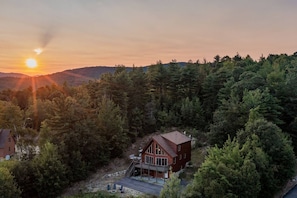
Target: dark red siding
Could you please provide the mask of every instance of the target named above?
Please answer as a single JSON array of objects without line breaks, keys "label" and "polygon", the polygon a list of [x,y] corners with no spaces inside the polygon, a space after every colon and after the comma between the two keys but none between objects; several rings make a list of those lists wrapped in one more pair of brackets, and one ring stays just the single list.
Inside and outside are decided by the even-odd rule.
[{"label": "dark red siding", "polygon": [[[153,153],[146,153],[146,151],[147,150],[143,150],[142,157],[142,162],[145,163],[145,156],[147,155],[153,157],[154,159],[153,163],[155,164],[156,162],[156,157],[167,157],[168,159],[168,165],[171,165],[173,173],[174,172],[176,172],[184,168],[185,168],[187,161],[188,163],[191,159],[191,141],[181,144],[181,149],[182,150],[178,151],[178,145],[176,145],[173,143],[169,141],[167,141],[168,145],[172,148],[177,155],[176,159],[176,163],[174,165],[174,158],[167,154],[165,155],[156,155],[155,152],[155,147],[156,143],[153,139],[147,148],[146,146],[146,149],[151,145],[153,145]],[[149,175],[150,174],[151,176],[155,176],[155,171],[150,171]],[[148,173],[147,171],[146,174],[148,174]],[[181,160],[180,158],[181,155]]]},{"label": "dark red siding", "polygon": [[[176,172],[184,168],[185,168],[186,163],[190,161],[191,159],[191,143],[190,141],[182,144],[181,145],[181,149],[182,150],[178,151],[178,145],[176,145],[176,152],[178,156],[176,158],[176,164],[172,166],[172,171],[175,172]],[[181,160],[180,158],[181,155]],[[184,158],[185,157],[187,158]]]}]

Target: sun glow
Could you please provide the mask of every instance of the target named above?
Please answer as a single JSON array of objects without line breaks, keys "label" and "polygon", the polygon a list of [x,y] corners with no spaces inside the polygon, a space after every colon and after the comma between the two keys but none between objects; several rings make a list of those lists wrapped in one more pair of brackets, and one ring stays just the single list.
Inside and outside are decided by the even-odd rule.
[{"label": "sun glow", "polygon": [[40,48],[36,48],[38,49],[34,49],[34,52],[38,55],[42,53],[44,51]]},{"label": "sun glow", "polygon": [[26,60],[26,66],[29,68],[36,68],[37,66],[37,61],[35,60],[36,59],[30,58]]}]

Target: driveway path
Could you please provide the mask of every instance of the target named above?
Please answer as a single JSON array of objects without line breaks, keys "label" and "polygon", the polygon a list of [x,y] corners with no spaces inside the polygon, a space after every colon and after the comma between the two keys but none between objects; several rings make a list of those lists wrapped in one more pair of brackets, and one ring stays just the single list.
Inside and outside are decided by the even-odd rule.
[{"label": "driveway path", "polygon": [[294,186],[296,187],[294,187],[287,193],[282,197],[284,198],[296,198],[297,196],[297,185]]},{"label": "driveway path", "polygon": [[120,180],[116,182],[115,183],[119,185],[123,185],[124,189],[127,187],[144,193],[147,194],[158,196],[159,196],[160,192],[161,192],[162,186],[149,183],[144,182],[137,180],[125,177]]}]

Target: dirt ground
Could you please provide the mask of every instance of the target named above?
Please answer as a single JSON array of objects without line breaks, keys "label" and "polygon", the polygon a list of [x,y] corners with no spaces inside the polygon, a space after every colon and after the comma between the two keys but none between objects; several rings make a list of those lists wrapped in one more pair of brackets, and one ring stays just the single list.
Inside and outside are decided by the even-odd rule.
[{"label": "dirt ground", "polygon": [[[65,197],[75,195],[81,192],[95,192],[101,190],[107,190],[107,186],[108,184],[112,186],[114,182],[124,177],[125,170],[126,170],[132,161],[128,158],[132,154],[137,155],[140,147],[143,148],[147,143],[152,136],[157,134],[155,133],[150,135],[143,138],[138,138],[124,153],[123,158],[116,158],[111,160],[109,164],[103,167],[99,168],[96,172],[91,175],[85,180],[76,183],[70,187],[65,190],[61,197]],[[125,189],[125,196],[129,196],[133,195],[134,196],[141,195],[142,193],[135,191],[131,189]]]}]

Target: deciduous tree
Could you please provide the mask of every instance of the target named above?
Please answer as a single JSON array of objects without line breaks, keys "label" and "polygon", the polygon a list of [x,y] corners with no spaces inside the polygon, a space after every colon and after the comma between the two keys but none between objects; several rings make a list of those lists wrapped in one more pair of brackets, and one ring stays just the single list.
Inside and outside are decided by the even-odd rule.
[{"label": "deciduous tree", "polygon": [[16,198],[20,197],[21,193],[20,189],[18,188],[16,183],[14,181],[14,177],[13,177],[8,169],[3,167],[0,167],[0,197],[11,198]]}]

